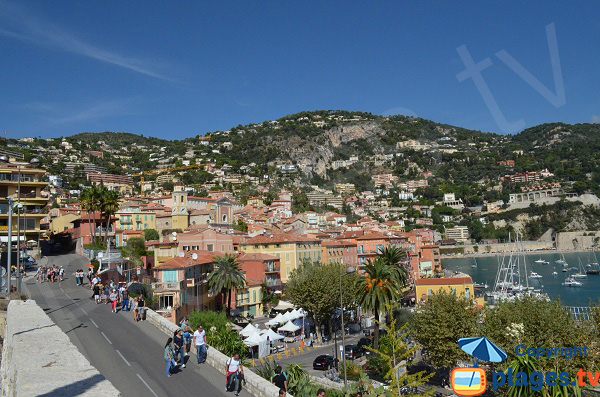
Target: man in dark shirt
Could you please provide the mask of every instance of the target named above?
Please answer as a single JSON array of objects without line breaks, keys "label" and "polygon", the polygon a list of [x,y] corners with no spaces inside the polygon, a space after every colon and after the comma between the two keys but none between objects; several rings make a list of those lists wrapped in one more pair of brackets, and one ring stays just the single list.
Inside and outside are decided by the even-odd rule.
[{"label": "man in dark shirt", "polygon": [[287,380],[285,376],[282,372],[282,367],[278,365],[275,370],[275,376],[274,376],[272,381],[274,385],[283,390],[287,392]]}]

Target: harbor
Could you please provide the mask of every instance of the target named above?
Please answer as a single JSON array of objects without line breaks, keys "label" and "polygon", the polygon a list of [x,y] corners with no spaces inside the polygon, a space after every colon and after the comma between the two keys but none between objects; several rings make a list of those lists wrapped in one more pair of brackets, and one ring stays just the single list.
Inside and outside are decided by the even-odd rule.
[{"label": "harbor", "polygon": [[514,252],[512,261],[510,261],[510,253],[505,254],[504,259],[502,255],[471,258],[442,259],[442,264],[445,270],[469,274],[475,283],[482,286],[489,286],[485,289],[488,294],[494,291],[494,286],[503,287],[500,292],[507,295],[509,283],[511,290],[513,285],[520,289],[526,288],[544,293],[552,300],[560,299],[562,305],[580,307],[586,307],[597,303],[600,291],[600,277],[596,256],[593,252],[574,252],[562,254],[556,253],[547,254]]}]

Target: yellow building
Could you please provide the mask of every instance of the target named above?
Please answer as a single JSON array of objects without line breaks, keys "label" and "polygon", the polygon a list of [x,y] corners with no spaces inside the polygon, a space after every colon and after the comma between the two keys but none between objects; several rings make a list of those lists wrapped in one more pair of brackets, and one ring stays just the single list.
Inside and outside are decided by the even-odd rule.
[{"label": "yellow building", "polygon": [[242,251],[249,253],[262,253],[272,255],[280,258],[281,268],[281,279],[285,284],[293,270],[305,261],[314,262],[321,262],[321,241],[299,235],[291,234],[280,234],[269,236],[257,236],[245,241],[242,245]]},{"label": "yellow building", "polygon": [[116,228],[123,230],[137,230],[156,229],[156,214],[151,211],[143,211],[134,209],[132,210],[121,210],[115,214],[116,218]]},{"label": "yellow building", "polygon": [[183,190],[183,185],[181,182],[177,182],[174,186],[174,190],[172,194],[173,205],[172,210],[172,228],[185,230],[189,225],[188,198],[187,192]]},{"label": "yellow building", "polygon": [[[46,172],[40,169],[30,168],[29,163],[0,163],[0,241],[7,241],[8,229],[8,213],[9,207],[7,197],[13,198],[15,204],[20,200],[21,208],[21,216],[20,225],[21,235],[25,234],[27,239],[38,239],[38,235],[43,231],[40,228],[40,221],[47,215],[41,212],[48,202],[48,198],[42,196],[42,190],[48,186],[48,182],[43,181]],[[12,225],[14,240],[15,242],[18,228],[17,221],[17,212],[15,207],[13,214]],[[20,193],[19,190],[19,178],[20,180]]]},{"label": "yellow building", "polygon": [[454,278],[431,278],[417,279],[415,283],[416,293],[416,298],[418,301],[425,302],[429,296],[442,290],[459,296],[463,296],[468,299],[472,300],[477,306],[484,306],[484,299],[480,291],[475,291],[473,280],[469,277],[456,277]]},{"label": "yellow building", "polygon": [[260,284],[256,285],[252,285],[248,279],[249,283],[247,287],[243,289],[239,289],[235,292],[237,292],[236,308],[241,310],[241,315],[245,316],[249,314],[253,316],[262,315],[263,313],[262,300],[262,290]]},{"label": "yellow building", "polygon": [[50,231],[54,234],[60,233],[68,229],[73,227],[73,221],[79,219],[80,219],[80,215],[69,213],[67,214],[61,215],[55,218],[50,221]]}]

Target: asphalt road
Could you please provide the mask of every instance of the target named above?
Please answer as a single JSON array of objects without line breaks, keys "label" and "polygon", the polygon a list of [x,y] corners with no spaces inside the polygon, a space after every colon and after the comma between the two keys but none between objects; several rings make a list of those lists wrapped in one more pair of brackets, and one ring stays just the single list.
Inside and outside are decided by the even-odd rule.
[{"label": "asphalt road", "polygon": [[[132,312],[111,313],[110,305],[101,304],[97,305],[90,299],[92,290],[76,285],[73,274],[76,269],[85,269],[85,264],[90,262],[83,257],[72,253],[65,255],[49,257],[49,263],[65,267],[65,281],[58,283],[46,283],[38,284],[34,279],[32,271],[25,281],[25,287],[36,302],[69,337],[71,341],[98,370],[107,379],[125,396],[155,397],[170,396],[233,396],[233,393],[225,392],[223,375],[207,364],[198,365],[193,355],[188,358],[187,367],[177,371],[170,377],[166,377],[163,354],[167,336],[146,321],[134,323]],[[247,391],[243,390],[241,396],[252,396]]]}]

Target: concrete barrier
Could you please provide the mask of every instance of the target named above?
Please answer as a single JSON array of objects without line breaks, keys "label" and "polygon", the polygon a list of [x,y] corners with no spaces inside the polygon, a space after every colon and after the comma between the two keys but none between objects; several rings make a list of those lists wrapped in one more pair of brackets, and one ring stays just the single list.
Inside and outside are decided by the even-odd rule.
[{"label": "concrete barrier", "polygon": [[[279,389],[274,385],[253,372],[246,366],[244,369],[246,384],[244,388],[256,397],[270,397],[277,396]],[[170,337],[172,337],[174,333],[179,327],[152,310],[147,309],[146,319],[160,330]],[[225,376],[225,366],[229,357],[225,355],[211,346],[208,351],[206,363],[212,366]],[[196,355],[196,350],[194,344],[192,343],[190,354]],[[289,394],[286,395],[289,397],[294,397]]]},{"label": "concrete barrier", "polygon": [[8,307],[1,366],[2,388],[2,396],[14,397],[37,396],[66,396],[70,395],[87,396],[120,396],[119,391],[99,373],[71,342],[67,336],[33,300],[11,301]]}]

